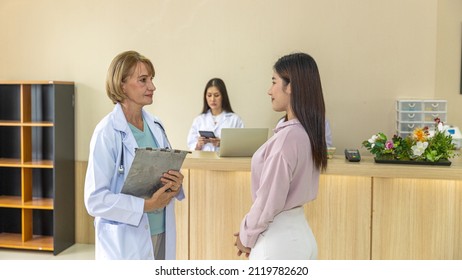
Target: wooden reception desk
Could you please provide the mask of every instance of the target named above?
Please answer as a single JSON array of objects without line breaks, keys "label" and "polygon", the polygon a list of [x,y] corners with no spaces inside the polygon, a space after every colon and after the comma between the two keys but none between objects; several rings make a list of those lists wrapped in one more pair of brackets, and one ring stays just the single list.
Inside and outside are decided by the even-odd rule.
[{"label": "wooden reception desk", "polygon": [[[462,157],[452,159],[452,166],[430,166],[374,163],[372,157],[363,156],[361,163],[349,163],[340,155],[335,155],[333,159],[329,159],[327,171],[321,175],[318,198],[305,206],[305,212],[318,243],[318,259],[346,259],[350,260],[385,259],[462,259]],[[219,158],[212,152],[194,152],[188,156],[183,165],[185,200],[176,204],[177,218],[177,259],[245,259],[236,255],[233,233],[238,231],[241,220],[251,206],[250,183],[250,158]],[[81,205],[77,205],[78,210],[76,240],[81,242],[93,232],[91,219]],[[86,168],[86,164],[81,164],[80,174]],[[82,196],[83,190],[83,181],[79,185]],[[94,237],[87,241],[94,243]]]},{"label": "wooden reception desk", "polygon": [[[319,191],[317,199],[305,206],[305,212],[318,242],[318,259],[462,259],[462,162],[459,158],[453,159],[452,166],[430,166],[374,163],[372,157],[364,157],[360,163],[348,163],[343,156],[337,155],[328,161],[328,170],[321,175]],[[194,152],[186,160],[183,166],[188,178],[184,188],[187,193],[187,200],[177,204],[179,229],[178,234],[178,259],[237,259],[233,233],[239,230],[240,221],[251,205],[250,184],[250,158],[218,158],[214,153]]]}]

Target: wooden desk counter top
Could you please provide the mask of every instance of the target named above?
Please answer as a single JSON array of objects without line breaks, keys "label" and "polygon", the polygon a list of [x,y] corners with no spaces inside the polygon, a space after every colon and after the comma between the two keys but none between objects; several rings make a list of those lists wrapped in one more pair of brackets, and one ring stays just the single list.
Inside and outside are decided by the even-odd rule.
[{"label": "wooden desk counter top", "polygon": [[221,158],[214,152],[193,151],[191,154],[188,154],[183,164],[182,168],[187,169],[203,169],[207,170],[228,171],[250,171],[250,167],[251,157],[231,157]]},{"label": "wooden desk counter top", "polygon": [[[328,167],[325,174],[375,177],[390,178],[411,178],[434,179],[462,180],[462,156],[457,156],[451,159],[451,166],[423,165],[399,164],[383,164],[375,163],[372,156],[362,156],[361,161],[357,163],[346,161],[343,155],[334,155],[334,158],[328,160]],[[188,154],[182,168],[191,169],[220,170],[223,171],[250,171],[251,157],[222,158],[218,157],[215,152],[205,152],[195,151],[191,154]],[[461,154],[460,150],[456,153]]]}]

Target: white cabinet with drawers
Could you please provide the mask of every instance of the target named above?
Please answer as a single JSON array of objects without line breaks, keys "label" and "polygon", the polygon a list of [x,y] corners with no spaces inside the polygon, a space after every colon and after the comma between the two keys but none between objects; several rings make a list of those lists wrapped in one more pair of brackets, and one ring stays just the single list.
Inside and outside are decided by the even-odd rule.
[{"label": "white cabinet with drawers", "polygon": [[447,120],[447,100],[397,100],[396,107],[396,111],[397,115],[396,120],[396,133],[401,136],[404,137],[408,136],[415,128],[428,126],[430,129],[434,126],[435,118],[439,118],[444,124]]}]

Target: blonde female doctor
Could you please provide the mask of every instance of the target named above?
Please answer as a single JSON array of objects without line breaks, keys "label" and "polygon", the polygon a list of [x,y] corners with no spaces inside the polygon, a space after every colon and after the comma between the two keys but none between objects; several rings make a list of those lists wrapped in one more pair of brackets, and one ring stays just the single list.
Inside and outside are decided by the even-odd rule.
[{"label": "blonde female doctor", "polygon": [[[112,112],[102,119],[95,129],[91,139],[89,159],[85,182],[84,199],[88,213],[95,218],[95,259],[175,259],[176,245],[176,236],[174,206],[175,198],[179,200],[185,198],[181,186],[184,177],[180,172],[170,170],[165,172],[162,181],[165,185],[148,199],[122,194],[121,190],[134,158],[135,150],[140,144],[164,148],[170,146],[164,130],[159,120],[145,111],[143,107],[152,103],[155,87],[152,81],[155,74],[153,65],[148,59],[134,51],[127,51],[116,56],[109,67],[106,83],[106,91],[115,106]],[[158,232],[151,234],[154,226]],[[148,214],[155,213],[152,220]]]},{"label": "blonde female doctor", "polygon": [[[243,128],[244,124],[241,118],[233,112],[230,102],[225,84],[222,79],[217,78],[213,78],[206,84],[203,96],[203,108],[201,114],[194,119],[188,135],[187,142],[188,148],[191,150],[214,151],[219,150],[221,139],[221,128]],[[200,135],[200,131],[209,131],[213,132],[215,137],[205,137]]]}]

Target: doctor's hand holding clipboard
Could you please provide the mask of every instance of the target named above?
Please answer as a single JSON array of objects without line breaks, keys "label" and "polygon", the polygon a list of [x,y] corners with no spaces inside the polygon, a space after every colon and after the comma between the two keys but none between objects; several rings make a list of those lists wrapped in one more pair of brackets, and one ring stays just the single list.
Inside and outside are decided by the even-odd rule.
[{"label": "doctor's hand holding clipboard", "polygon": [[147,147],[145,148],[137,148],[135,152],[135,156],[121,191],[123,194],[131,195],[145,199],[144,212],[151,212],[157,209],[164,208],[170,201],[170,199],[177,195],[183,182],[184,176],[179,172],[186,156],[191,151],[185,151],[173,149],[163,149]]},{"label": "doctor's hand holding clipboard", "polygon": [[[175,179],[173,181],[169,180],[164,186],[159,189],[149,198],[145,199],[144,212],[151,212],[157,209],[165,208],[174,196],[175,197],[179,193],[182,180],[183,176],[182,174],[176,171],[177,175],[173,173],[170,176]],[[167,180],[162,178],[161,180]],[[168,171],[171,172],[176,172],[174,171]]]},{"label": "doctor's hand holding clipboard", "polygon": [[152,212],[157,209],[161,209],[166,207],[174,197],[178,195],[180,191],[180,188],[182,184],[184,176],[179,171],[169,170],[168,172],[164,173],[160,180],[164,185],[155,192],[150,198],[146,198],[144,206],[144,212]]}]

